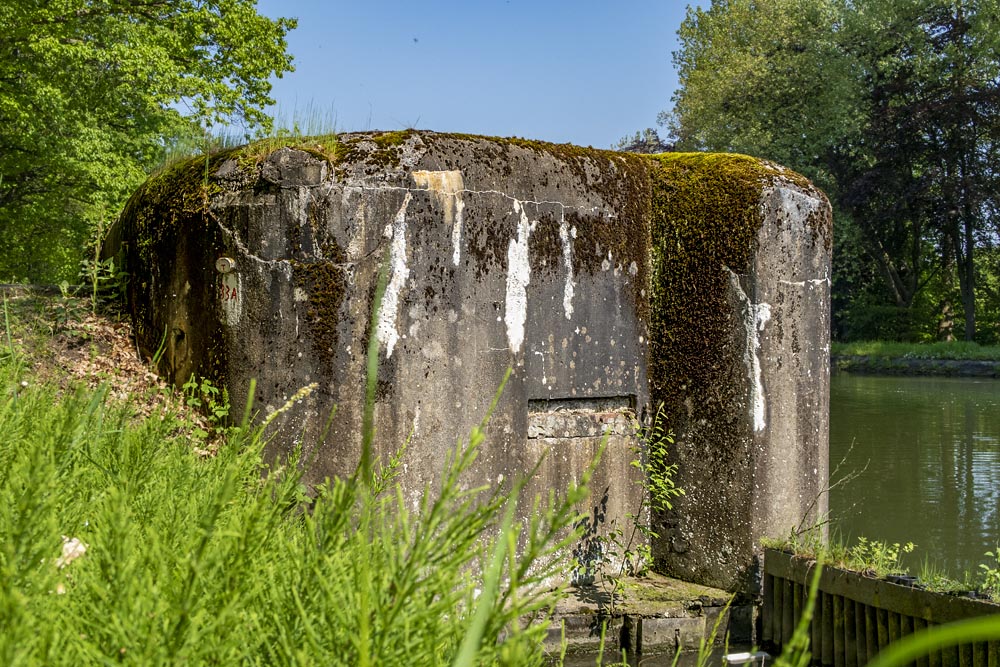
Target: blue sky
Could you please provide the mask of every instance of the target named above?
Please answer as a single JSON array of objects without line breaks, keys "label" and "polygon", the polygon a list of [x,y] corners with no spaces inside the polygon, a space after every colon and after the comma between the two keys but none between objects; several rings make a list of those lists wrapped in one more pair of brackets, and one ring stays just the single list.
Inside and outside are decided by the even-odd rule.
[{"label": "blue sky", "polygon": [[[300,26],[287,36],[297,70],[274,82],[272,96],[279,102],[273,112],[282,120],[297,119],[305,132],[310,119],[339,131],[416,128],[504,136],[515,136],[607,148],[627,134],[654,125],[657,113],[668,107],[677,82],[670,55],[677,47],[676,34],[689,2],[669,0],[566,1],[544,0],[410,0],[363,0],[351,2],[312,0],[259,0],[259,11],[268,16],[295,16]],[[708,6],[708,0],[692,3]]]}]

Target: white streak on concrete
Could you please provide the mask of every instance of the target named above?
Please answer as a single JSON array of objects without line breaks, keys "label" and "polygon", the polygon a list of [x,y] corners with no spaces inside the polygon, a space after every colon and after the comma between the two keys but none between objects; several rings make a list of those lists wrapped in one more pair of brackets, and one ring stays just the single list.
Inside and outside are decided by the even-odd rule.
[{"label": "white streak on concrete", "polygon": [[547,384],[547,379],[545,373],[545,357],[543,352],[536,350],[535,349],[534,354],[539,356],[541,358],[540,363],[542,370],[542,384],[545,385]]},{"label": "white streak on concrete", "polygon": [[779,283],[791,286],[802,287],[807,287],[805,286],[813,287],[825,285],[830,285],[830,280],[828,276],[823,278],[811,279],[808,280],[798,281],[778,280]]},{"label": "white streak on concrete", "polygon": [[231,272],[221,276],[220,293],[221,302],[227,325],[231,327],[236,326],[239,322],[242,312],[243,290],[241,277],[239,272]]},{"label": "white streak on concrete", "polygon": [[463,229],[463,213],[465,205],[460,193],[456,197],[455,209],[456,207],[455,220],[452,230],[453,254],[453,265],[458,266],[460,262],[461,252],[461,237]]},{"label": "white streak on concrete", "polygon": [[449,171],[414,171],[412,175],[416,186],[433,193],[438,203],[443,209],[445,222],[451,229],[451,235],[453,247],[452,261],[455,266],[459,266],[461,255],[461,242],[463,227],[463,213],[465,205],[462,195],[465,190],[462,172],[458,170]]},{"label": "white streak on concrete", "polygon": [[529,218],[518,200],[514,200],[514,211],[519,214],[517,238],[510,241],[508,249],[508,259],[504,317],[510,351],[516,354],[521,348],[523,343],[527,310],[526,289],[530,281],[530,269],[528,247],[528,240],[530,232]]},{"label": "white streak on concrete", "polygon": [[573,313],[573,300],[575,289],[575,285],[573,269],[573,239],[575,239],[575,226],[571,230],[564,217],[560,223],[559,234],[562,245],[563,259],[563,263],[566,270],[566,279],[564,287],[563,303],[565,318],[571,320]]},{"label": "white streak on concrete", "polygon": [[762,378],[762,373],[760,359],[760,336],[771,317],[771,305],[763,302],[756,304],[752,303],[740,284],[739,276],[727,267],[725,267],[729,273],[732,286],[744,306],[747,337],[744,352],[744,360],[748,371],[751,389],[750,412],[755,432],[763,431],[766,427],[766,400]]},{"label": "white streak on concrete", "polygon": [[380,343],[386,345],[386,356],[390,357],[399,338],[396,323],[401,292],[409,276],[406,253],[406,210],[413,196],[408,192],[392,223],[386,226],[385,236],[390,238],[390,264],[391,274],[380,307],[377,328],[377,337]]}]

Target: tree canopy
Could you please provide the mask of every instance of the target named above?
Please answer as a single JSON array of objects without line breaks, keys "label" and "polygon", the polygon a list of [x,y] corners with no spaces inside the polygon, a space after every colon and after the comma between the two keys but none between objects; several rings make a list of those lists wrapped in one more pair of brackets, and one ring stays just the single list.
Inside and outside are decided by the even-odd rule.
[{"label": "tree canopy", "polygon": [[248,129],[269,129],[270,121],[262,109],[270,103],[270,77],[292,70],[284,35],[296,25],[294,19],[271,19],[257,14],[254,0],[23,0],[7,0],[0,5],[0,280],[54,281],[75,278],[81,251],[96,227],[113,220],[127,197],[163,158],[172,143],[219,123],[239,123]]},{"label": "tree canopy", "polygon": [[739,151],[779,161],[813,178],[832,197],[837,223],[834,287],[835,320],[840,336],[922,337],[952,334],[949,319],[955,301],[965,321],[962,336],[994,341],[1000,334],[994,318],[986,328],[976,328],[977,312],[1000,313],[1000,302],[985,301],[975,288],[981,283],[994,298],[1000,268],[997,264],[997,140],[1000,135],[1000,34],[994,27],[1000,17],[1000,0],[714,0],[709,10],[691,9],[680,30],[681,48],[673,55],[681,83],[672,111],[661,116],[680,148]]}]

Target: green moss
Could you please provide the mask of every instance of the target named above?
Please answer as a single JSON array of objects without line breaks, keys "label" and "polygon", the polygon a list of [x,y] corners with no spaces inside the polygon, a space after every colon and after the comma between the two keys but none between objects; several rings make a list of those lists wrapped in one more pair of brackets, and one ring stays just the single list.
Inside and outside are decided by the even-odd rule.
[{"label": "green moss", "polygon": [[163,266],[175,252],[181,231],[187,235],[205,229],[206,238],[202,243],[211,244],[216,231],[209,207],[210,198],[223,189],[210,177],[222,163],[235,155],[235,149],[208,156],[198,156],[169,165],[149,178],[128,201],[120,217],[123,266],[130,276],[128,290],[138,346],[150,356],[159,348],[166,322],[156,308],[162,305],[162,298],[153,292],[156,285],[162,290],[167,281],[167,271]]},{"label": "green moss", "polygon": [[396,131],[377,133],[370,138],[379,148],[386,149],[397,146],[403,145],[407,139],[415,134],[415,130],[406,130],[402,131]]},{"label": "green moss", "polygon": [[414,130],[390,132],[378,132],[343,135],[338,138],[339,147],[335,156],[335,165],[340,167],[337,172],[338,177],[343,177],[345,169],[349,167],[359,167],[367,174],[372,174],[379,170],[399,169],[407,139],[416,135],[423,136],[425,135]]},{"label": "green moss", "polygon": [[[724,405],[724,411],[743,398],[734,394],[737,383],[729,381],[733,370],[721,362],[732,357],[734,322],[727,299],[730,278],[723,266],[738,274],[746,274],[756,249],[757,235],[762,224],[761,189],[782,180],[812,190],[811,185],[801,176],[751,157],[729,154],[674,153],[646,157],[653,166],[652,225],[653,250],[652,311],[650,326],[651,359],[649,377],[653,401],[663,401],[676,429],[687,415],[727,427],[714,412]],[[719,433],[721,443],[739,436],[736,432]],[[688,395],[701,397],[694,406],[682,404]]]},{"label": "green moss", "polygon": [[623,584],[626,600],[637,605],[644,603],[682,603],[686,606],[694,601],[705,600],[709,606],[725,606],[730,594],[722,590],[650,573],[647,577],[637,578],[629,577],[624,579]]},{"label": "green moss", "polygon": [[340,248],[331,244],[325,251],[330,254],[326,260],[307,262],[292,260],[293,283],[308,295],[308,304],[306,315],[311,334],[310,338],[317,357],[329,367],[333,366],[339,341],[338,325],[340,321],[340,309],[345,297],[347,286],[345,272],[342,265],[346,260],[346,256]]}]

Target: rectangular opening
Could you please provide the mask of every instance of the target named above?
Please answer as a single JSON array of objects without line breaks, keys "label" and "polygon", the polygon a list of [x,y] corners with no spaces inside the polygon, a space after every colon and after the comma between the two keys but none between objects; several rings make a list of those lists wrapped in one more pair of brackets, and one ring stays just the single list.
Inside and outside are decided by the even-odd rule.
[{"label": "rectangular opening", "polygon": [[585,438],[600,438],[606,433],[613,435],[633,435],[637,426],[635,414],[636,397],[632,395],[621,396],[574,398],[565,398],[549,400],[529,400],[528,405],[528,438],[551,438],[562,439]]}]

